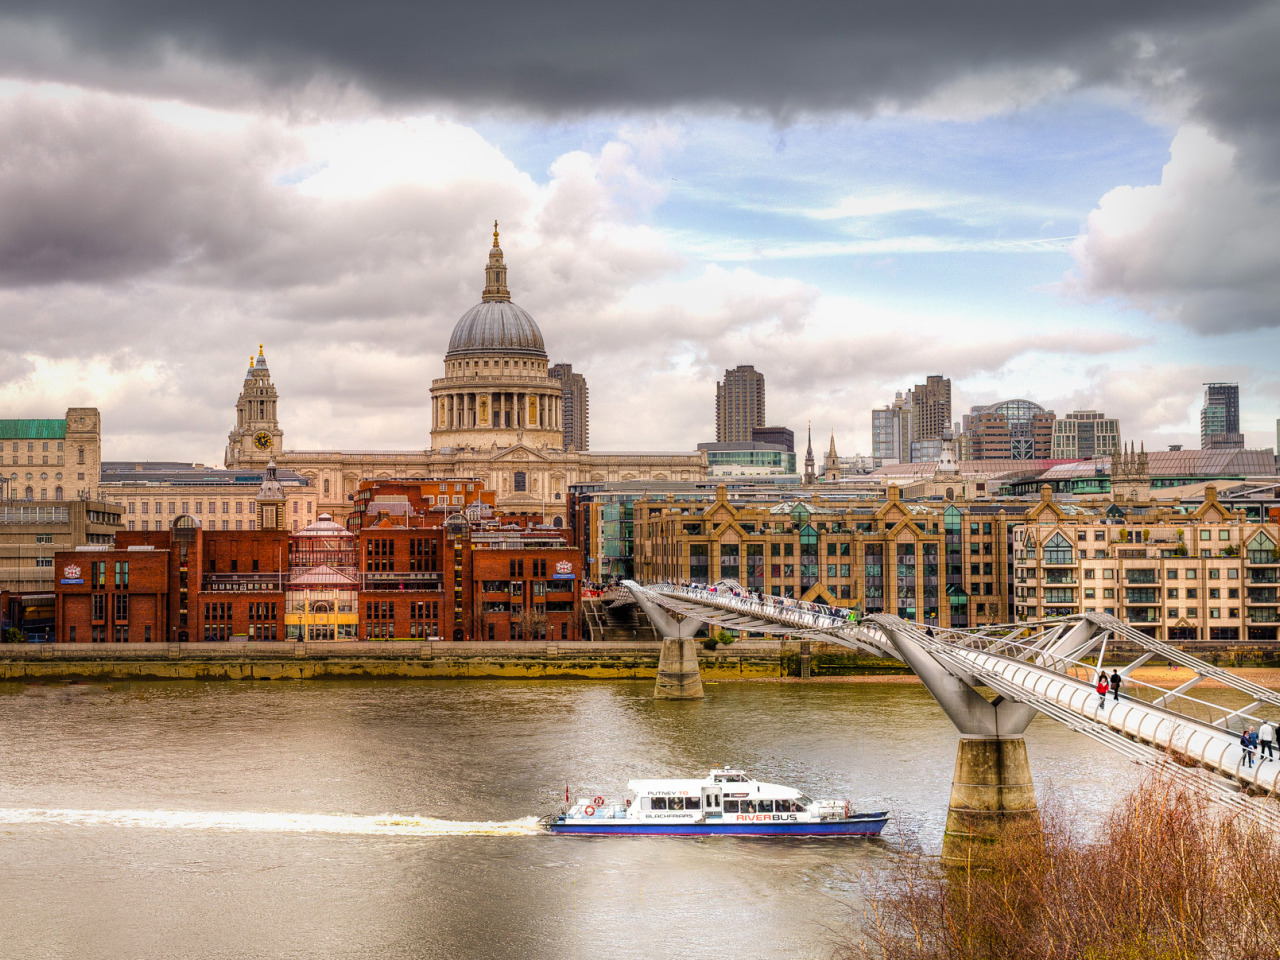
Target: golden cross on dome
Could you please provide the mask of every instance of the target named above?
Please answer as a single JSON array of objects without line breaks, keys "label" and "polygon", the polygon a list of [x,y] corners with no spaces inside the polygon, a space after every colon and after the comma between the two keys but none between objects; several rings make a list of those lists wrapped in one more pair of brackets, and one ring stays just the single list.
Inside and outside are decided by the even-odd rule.
[{"label": "golden cross on dome", "polygon": [[495,248],[499,247],[499,241],[498,222],[495,218],[494,225],[494,231],[493,236],[494,240],[493,245]]}]

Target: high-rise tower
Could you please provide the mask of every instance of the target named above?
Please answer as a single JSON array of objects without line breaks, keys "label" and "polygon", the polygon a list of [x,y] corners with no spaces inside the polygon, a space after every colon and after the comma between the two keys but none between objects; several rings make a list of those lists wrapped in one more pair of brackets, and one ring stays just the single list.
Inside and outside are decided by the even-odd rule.
[{"label": "high-rise tower", "polygon": [[1239,410],[1239,388],[1237,383],[1207,383],[1201,414],[1201,448],[1205,450],[1214,449],[1244,449],[1244,438],[1240,431]]},{"label": "high-rise tower", "polygon": [[752,429],[765,427],[765,377],[750,365],[740,365],[733,369],[726,369],[723,381],[716,384],[716,442],[749,442],[752,438]]},{"label": "high-rise tower", "polygon": [[250,362],[236,406],[236,426],[230,433],[224,462],[227,467],[264,463],[281,452],[283,435],[278,422],[276,389],[272,382],[261,344],[256,358],[251,357]]},{"label": "high-rise tower", "polygon": [[549,370],[549,375],[562,382],[562,419],[565,450],[585,451],[589,449],[589,399],[587,383],[583,375],[573,372],[572,365],[560,363],[552,366]]}]

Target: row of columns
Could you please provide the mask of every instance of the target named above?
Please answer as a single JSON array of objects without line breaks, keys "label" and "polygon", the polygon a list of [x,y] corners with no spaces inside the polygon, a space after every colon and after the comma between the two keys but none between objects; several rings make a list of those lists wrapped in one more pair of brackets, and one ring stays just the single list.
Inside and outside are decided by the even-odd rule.
[{"label": "row of columns", "polygon": [[[436,410],[436,429],[453,430],[488,428],[513,429],[517,428],[555,430],[561,429],[561,407],[559,394],[533,394],[522,392],[457,392],[438,395],[443,401],[444,410]],[[485,423],[479,421],[479,399],[482,395],[490,399]],[[536,402],[535,419],[530,419],[528,406],[531,396]]]}]

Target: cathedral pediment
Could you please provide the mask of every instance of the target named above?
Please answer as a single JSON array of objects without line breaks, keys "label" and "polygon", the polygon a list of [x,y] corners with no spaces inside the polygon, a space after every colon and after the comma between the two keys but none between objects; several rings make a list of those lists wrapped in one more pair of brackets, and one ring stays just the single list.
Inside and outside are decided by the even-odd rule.
[{"label": "cathedral pediment", "polygon": [[504,448],[486,458],[491,462],[497,464],[513,464],[534,462],[539,463],[546,463],[551,462],[551,458],[547,456],[545,450],[527,446],[523,444],[517,444],[511,447]]}]

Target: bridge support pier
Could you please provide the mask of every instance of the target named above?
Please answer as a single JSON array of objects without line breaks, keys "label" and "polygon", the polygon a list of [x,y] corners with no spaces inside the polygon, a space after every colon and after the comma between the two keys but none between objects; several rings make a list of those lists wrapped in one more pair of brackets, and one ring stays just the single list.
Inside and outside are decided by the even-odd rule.
[{"label": "bridge support pier", "polygon": [[658,668],[654,694],[655,699],[700,699],[704,698],[696,643],[692,638],[703,621],[666,611],[642,593],[636,593],[636,599],[654,626],[664,637]]},{"label": "bridge support pier", "polygon": [[954,665],[946,667],[905,631],[886,628],[886,633],[900,655],[929,690],[960,733],[942,852],[944,866],[982,866],[986,849],[1008,828],[1038,829],[1039,817],[1023,733],[1037,712],[1035,708],[1000,697],[989,700],[979,694],[971,677],[958,675]]},{"label": "bridge support pier", "polygon": [[967,867],[983,865],[986,849],[1008,829],[1023,829],[1038,832],[1040,824],[1038,810],[1025,742],[1022,736],[1000,737],[979,737],[962,735],[958,747],[942,849],[943,866]]},{"label": "bridge support pier", "polygon": [[664,638],[658,667],[654,693],[655,699],[667,699],[684,700],[704,698],[704,694],[697,651],[697,642],[691,638]]}]

